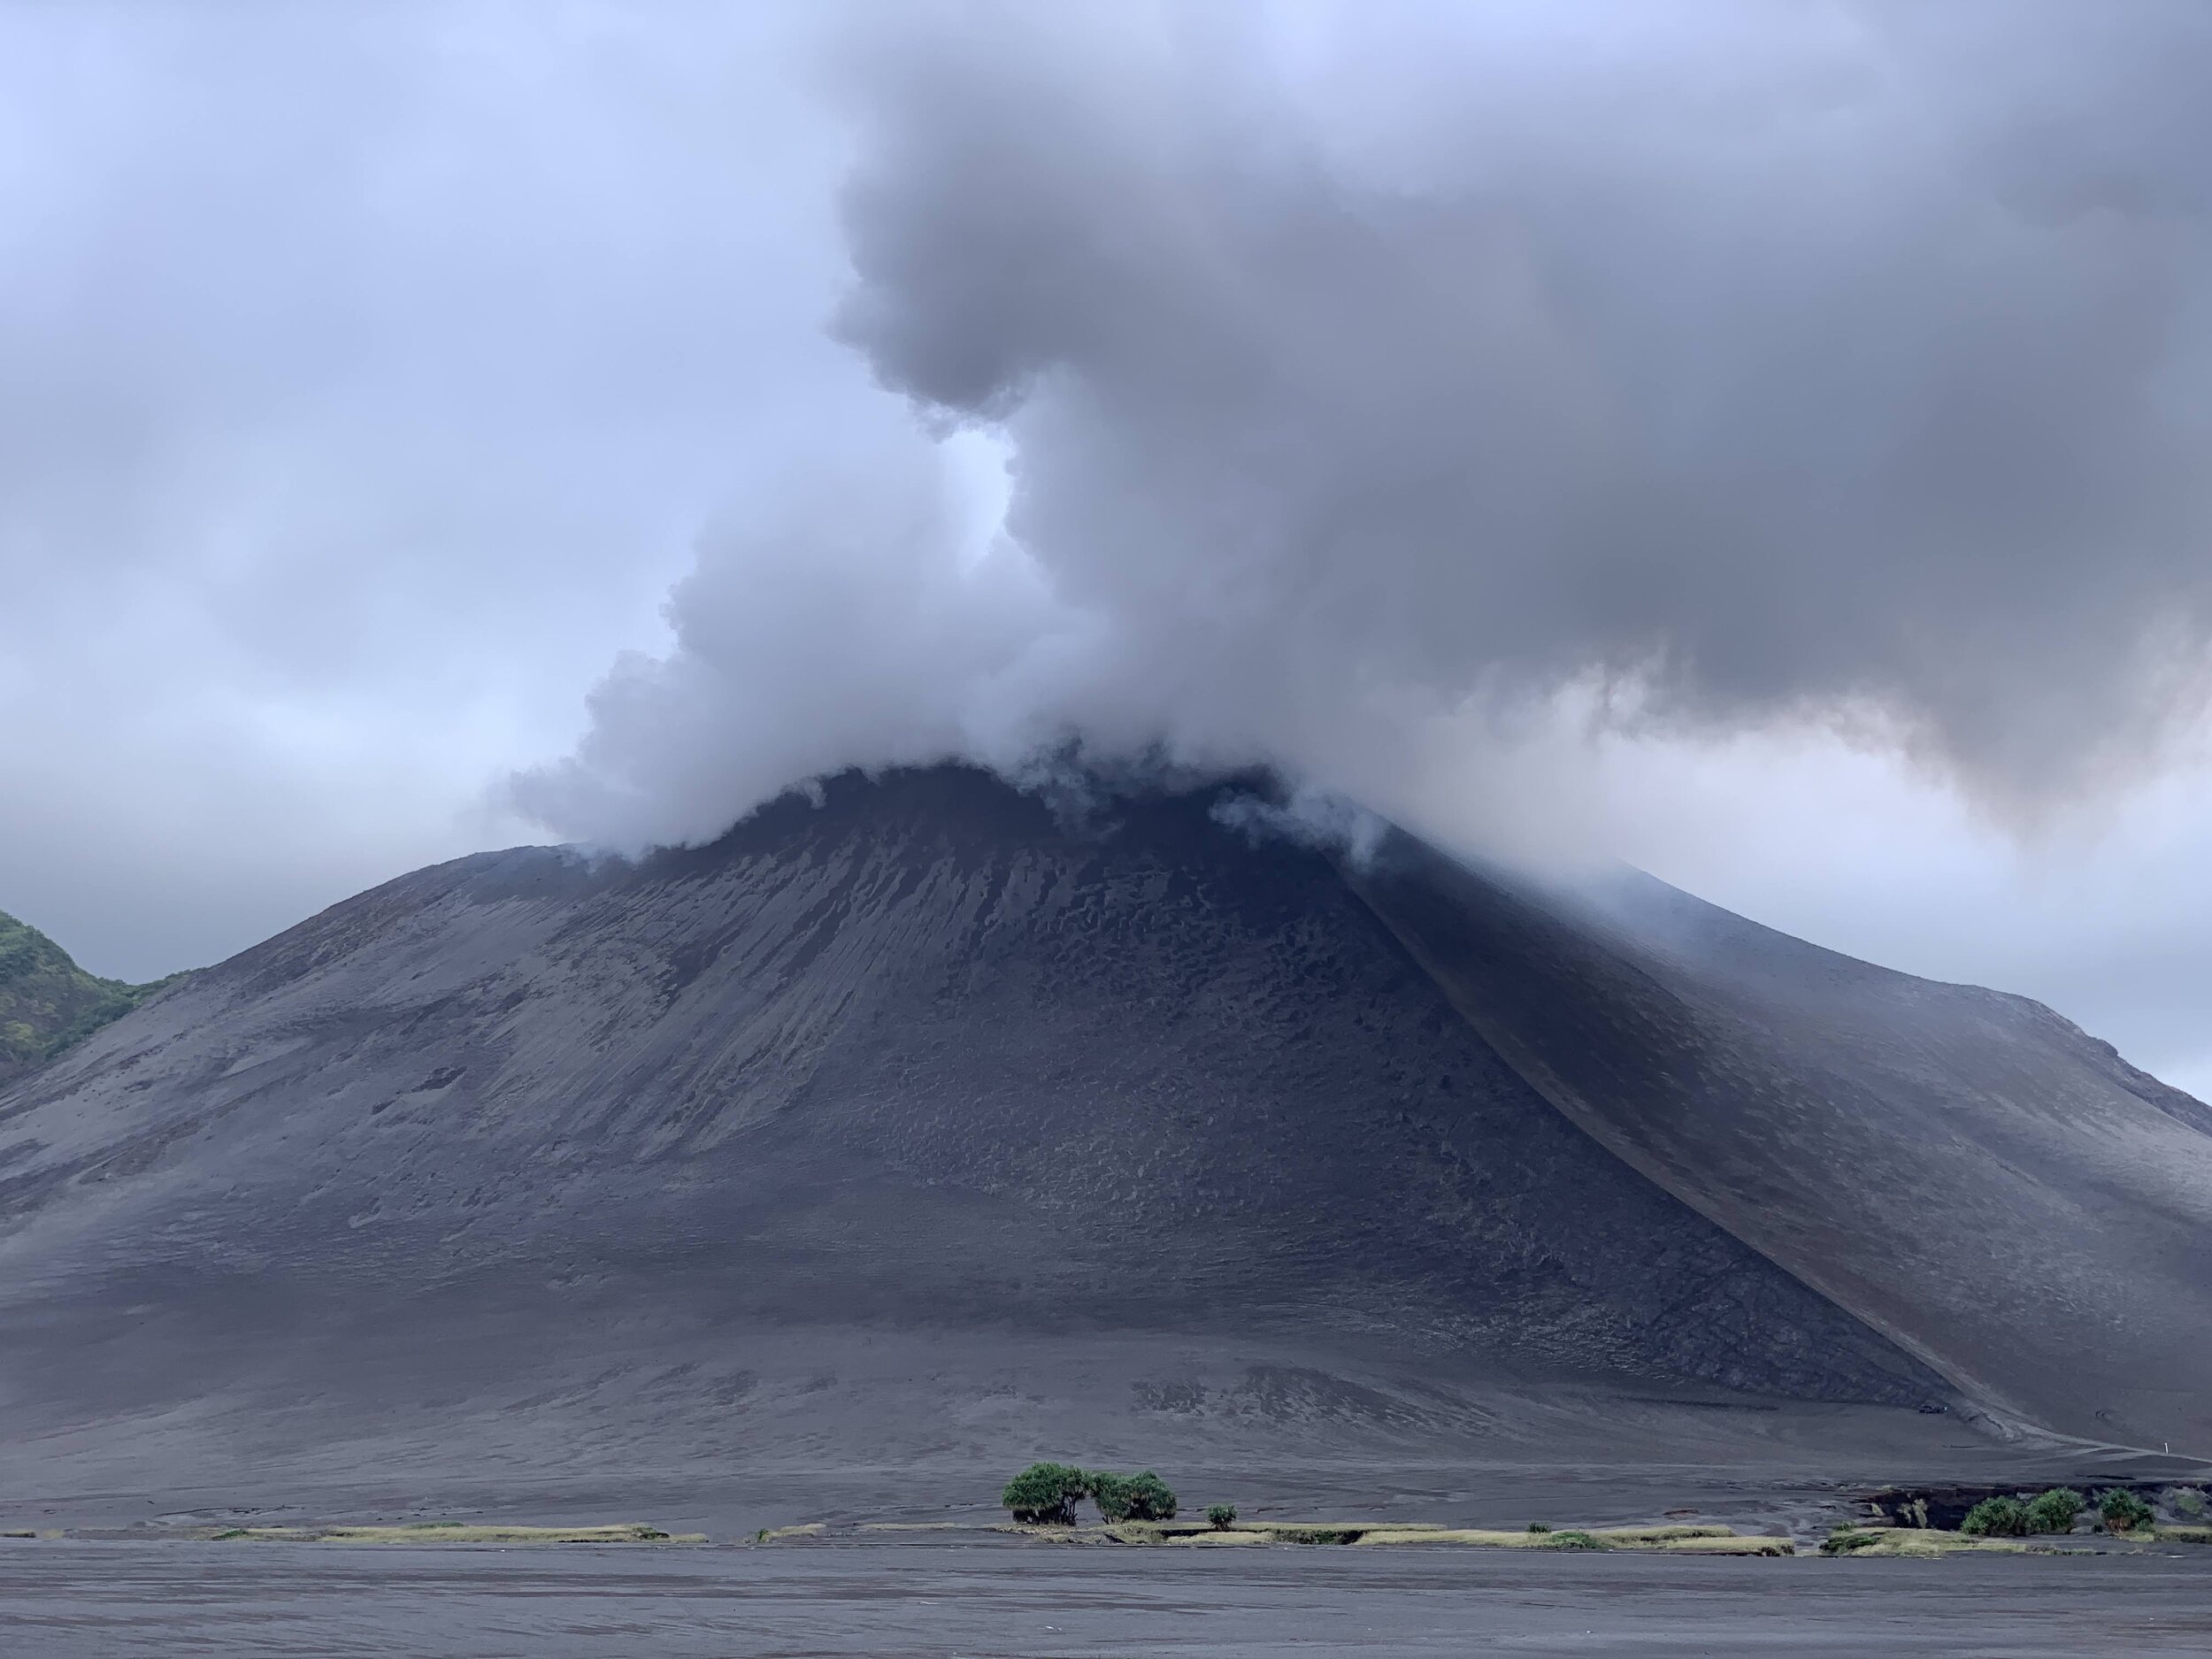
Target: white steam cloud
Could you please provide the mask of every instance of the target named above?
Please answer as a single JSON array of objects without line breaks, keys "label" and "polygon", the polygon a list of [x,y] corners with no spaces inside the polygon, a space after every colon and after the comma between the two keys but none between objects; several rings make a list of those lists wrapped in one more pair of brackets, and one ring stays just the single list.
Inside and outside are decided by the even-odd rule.
[{"label": "white steam cloud", "polygon": [[[516,801],[561,833],[623,844],[707,837],[784,787],[838,768],[968,757],[1009,768],[1059,748],[1205,765],[1265,762],[1395,810],[1509,754],[1517,725],[1566,704],[1601,722],[1724,732],[1815,721],[1907,749],[1997,808],[2024,812],[2145,767],[2204,705],[2212,611],[2212,10],[2202,5],[1561,4],[1440,8],[964,6],[864,15],[836,55],[857,144],[843,211],[853,280],[833,329],[921,419],[869,428],[768,511],[710,534],[669,606],[673,650],[618,665],[572,758],[515,780]],[[975,455],[1003,454],[1012,491],[1001,533],[976,530]]]}]

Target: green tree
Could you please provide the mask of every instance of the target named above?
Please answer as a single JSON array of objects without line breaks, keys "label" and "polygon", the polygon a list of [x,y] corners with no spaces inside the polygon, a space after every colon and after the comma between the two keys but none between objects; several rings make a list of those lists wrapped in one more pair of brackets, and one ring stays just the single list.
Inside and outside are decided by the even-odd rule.
[{"label": "green tree", "polygon": [[2032,1529],[2028,1506],[2016,1496],[1994,1496],[1978,1502],[1961,1523],[1960,1532],[1970,1536],[2016,1537],[2027,1535]]},{"label": "green tree", "polygon": [[1130,1518],[1162,1521],[1173,1519],[1179,1508],[1176,1495],[1160,1477],[1148,1469],[1130,1479],[1127,1489]]},{"label": "green tree", "polygon": [[1129,1518],[1126,1493],[1127,1479],[1120,1474],[1106,1471],[1091,1471],[1087,1473],[1087,1494],[1096,1504],[1102,1518],[1108,1523],[1116,1523]]},{"label": "green tree", "polygon": [[2045,1490],[2027,1504],[2027,1512],[2031,1531],[2039,1533],[2068,1533],[2086,1503],[2081,1494],[2067,1487],[2055,1487]]},{"label": "green tree", "polygon": [[1172,1519],[1178,1509],[1175,1494],[1156,1473],[1148,1470],[1132,1477],[1102,1470],[1087,1474],[1088,1491],[1107,1522]]},{"label": "green tree", "polygon": [[1079,1467],[1048,1462],[1040,1462],[1032,1464],[1013,1478],[1003,1489],[1001,1502],[1018,1523],[1042,1525],[1073,1525],[1076,1505],[1091,1488],[1091,1477]]},{"label": "green tree", "polygon": [[1233,1526],[1237,1517],[1237,1510],[1232,1503],[1217,1502],[1209,1506],[1205,1513],[1207,1520],[1217,1530],[1226,1530]]},{"label": "green tree", "polygon": [[2098,1505],[2101,1517],[2108,1531],[2116,1532],[2131,1532],[2149,1525],[2154,1517],[2151,1505],[2135,1492],[2124,1488],[2111,1488],[2100,1494]]}]

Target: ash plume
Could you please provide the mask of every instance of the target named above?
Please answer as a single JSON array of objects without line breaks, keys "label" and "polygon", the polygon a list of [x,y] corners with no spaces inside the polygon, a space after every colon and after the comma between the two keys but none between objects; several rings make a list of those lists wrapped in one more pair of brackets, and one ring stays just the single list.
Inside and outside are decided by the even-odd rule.
[{"label": "ash plume", "polygon": [[[826,482],[703,542],[697,572],[670,600],[675,649],[618,669],[573,758],[516,780],[523,807],[568,833],[623,841],[699,838],[793,782],[837,768],[967,756],[1010,770],[1040,751],[1166,755],[1183,765],[1263,764],[1394,809],[1471,772],[1562,706],[1603,723],[1697,733],[1813,723],[1909,750],[1997,809],[2020,814],[2147,766],[2204,707],[2212,612],[2211,14],[2198,5],[1576,4],[1480,9],[944,6],[849,29],[833,56],[856,142],[842,217],[853,280],[833,326],[919,426],[824,459]],[[965,534],[930,436],[980,433],[1005,456],[1011,499],[995,536]]]}]

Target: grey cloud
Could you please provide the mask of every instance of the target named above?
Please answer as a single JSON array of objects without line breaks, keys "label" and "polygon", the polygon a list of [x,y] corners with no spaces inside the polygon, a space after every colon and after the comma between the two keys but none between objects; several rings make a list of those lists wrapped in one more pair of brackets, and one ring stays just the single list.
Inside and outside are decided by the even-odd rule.
[{"label": "grey cloud", "polygon": [[[2023,810],[2147,764],[2199,689],[2205,632],[2207,42],[2200,5],[1576,4],[852,8],[574,4],[0,8],[0,687],[11,719],[0,896],[109,971],[145,975],[218,956],[404,866],[535,830],[477,811],[484,780],[549,754],[500,795],[559,833],[619,843],[706,836],[788,782],[841,765],[970,754],[1019,772],[1041,753],[1232,767],[1258,759],[1448,833],[1522,812],[1540,836],[1647,810],[1561,765],[1498,752],[1565,701],[1601,723],[1692,733],[1823,721],[1942,764],[1985,799]],[[1801,919],[1884,908],[1876,878],[1823,879],[1713,812],[1680,832],[1714,851],[1694,886],[1737,859],[1847,897]],[[2085,899],[2048,935],[2081,960],[2110,909]],[[980,524],[995,454],[1012,469],[1008,533]],[[826,111],[814,48],[837,35]],[[1896,933],[1904,966],[1946,959]]]},{"label": "grey cloud", "polygon": [[803,14],[511,3],[0,6],[0,693],[8,712],[7,802],[0,815],[0,907],[36,919],[103,971],[142,977],[219,956],[406,866],[533,831],[480,805],[490,777],[574,741],[582,694],[618,646],[660,643],[657,610],[703,518],[879,401],[862,366],[819,330],[841,264],[831,208],[835,136],[789,62],[812,28]]},{"label": "grey cloud", "polygon": [[[1162,698],[1162,727],[1271,741],[1302,761],[1302,724],[1272,718],[1316,695],[1340,708],[1379,688],[1438,703],[1601,673],[1628,679],[1654,718],[1724,723],[1836,707],[1936,751],[1981,788],[2028,798],[2139,757],[2200,680],[2211,604],[2206,179],[2212,167],[2212,36],[2200,10],[2144,6],[2099,16],[2001,6],[1937,38],[1909,12],[1866,10],[1841,34],[1821,11],[1704,12],[1696,34],[1584,65],[1502,8],[1448,39],[1347,37],[1340,86],[1292,89],[1266,79],[1249,39],[1156,36],[1104,50],[1078,27],[1042,34],[1011,13],[871,52],[863,69],[869,138],[846,216],[859,280],[843,325],[887,382],[939,414],[1002,423],[1018,453],[1013,531],[1071,602],[1112,616],[1133,656],[1127,680],[1089,695]],[[1391,64],[1431,54],[1429,104],[1376,128]],[[1720,85],[1671,75],[1684,47],[1717,59]]]},{"label": "grey cloud", "polygon": [[962,534],[958,497],[904,425],[881,410],[843,428],[834,455],[798,469],[749,503],[746,517],[703,536],[695,571],[672,591],[667,609],[676,648],[664,657],[632,653],[593,692],[591,728],[570,760],[519,775],[511,787],[521,810],[618,846],[712,834],[789,786],[856,764],[883,766],[979,754],[1015,766],[1035,744],[1027,727],[1010,737],[994,726],[995,710],[1028,709],[1034,664],[1064,644],[1059,630],[1071,626],[1011,547],[973,546]]},{"label": "grey cloud", "polygon": [[[887,706],[818,708],[808,753],[864,763],[1083,738],[1102,753],[1158,746],[1181,759],[1273,762],[1322,784],[1409,799],[1433,723],[1525,709],[1572,686],[1613,722],[1686,732],[1809,720],[1909,749],[1999,809],[2021,814],[2141,770],[2202,703],[2212,614],[2211,403],[2212,19],[2198,6],[1580,5],[1534,8],[944,7],[856,30],[842,65],[859,145],[843,215],[855,277],[837,330],[933,428],[979,426],[1010,450],[1012,543],[1041,591],[1027,673],[1013,681],[949,657]],[[715,607],[766,600],[704,580],[673,602],[683,648],[583,758],[627,782],[627,833],[709,833],[757,787],[655,790],[682,766],[654,751],[657,722],[695,749],[703,726],[745,749],[786,710],[716,649]],[[848,672],[886,643],[839,624],[823,640],[823,672]],[[589,831],[595,815],[539,790],[551,821]],[[927,704],[936,733],[917,744],[910,717]]]}]

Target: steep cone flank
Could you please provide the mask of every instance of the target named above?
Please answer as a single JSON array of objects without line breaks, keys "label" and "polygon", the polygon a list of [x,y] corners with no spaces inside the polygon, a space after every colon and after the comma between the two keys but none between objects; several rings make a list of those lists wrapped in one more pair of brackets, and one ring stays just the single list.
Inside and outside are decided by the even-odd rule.
[{"label": "steep cone flank", "polygon": [[[1586,1439],[1589,1417],[1505,1425],[1484,1389],[1628,1400],[1701,1394],[1897,1408],[1959,1401],[1939,1374],[2078,1432],[2081,1391],[2034,1386],[2051,1342],[2089,1330],[2079,1263],[2108,1274],[2130,1210],[2165,1203],[2143,1239],[2145,1284],[2205,1329],[2179,1221],[2210,1141],[2096,1046],[2023,1004],[1892,977],[1782,941],[1783,972],[1709,953],[1667,918],[1618,921],[1525,896],[1405,844],[1376,872],[1348,879],[1326,856],[1223,827],[1208,794],[1125,803],[1083,828],[982,774],[950,768],[833,783],[823,803],[784,801],[710,847],[629,864],[534,849],[467,859],[393,881],[186,983],[0,1098],[0,1407],[56,1458],[167,1457],[182,1437],[311,1459],[340,1422],[384,1424],[446,1464],[517,1457],[692,1455],[863,1444],[885,1460],[1026,1441],[1043,1420],[1203,1434]],[[1955,1086],[2058,1135],[2136,1135],[2167,1162],[2105,1159],[2068,1191],[2067,1225],[2087,1246],[1966,1248],[1969,1229],[2024,1190],[1969,1144],[1915,1163],[1916,1114],[1947,1110]],[[2131,1324],[2140,1295],[2098,1328],[2140,1356],[2131,1431],[2193,1349]],[[1887,1018],[1917,1056],[1862,1064]],[[1993,1333],[2045,1319],[2011,1354]],[[1919,1265],[1951,1256],[1956,1288]]]},{"label": "steep cone flank", "polygon": [[1640,876],[1579,902],[1514,892],[1402,839],[1359,884],[1476,1029],[1553,1103],[1626,1162],[2009,1416],[2090,1440],[2212,1452],[2212,1110],[2134,1068],[2040,1004],[1971,987],[1932,983],[1854,960],[1758,926]]}]

